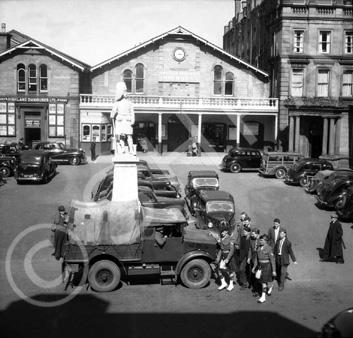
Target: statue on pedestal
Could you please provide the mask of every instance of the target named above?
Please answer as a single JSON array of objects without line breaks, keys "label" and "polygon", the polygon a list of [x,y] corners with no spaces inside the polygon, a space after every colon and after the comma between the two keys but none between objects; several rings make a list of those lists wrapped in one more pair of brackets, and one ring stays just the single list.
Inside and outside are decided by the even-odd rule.
[{"label": "statue on pedestal", "polygon": [[132,138],[133,130],[132,126],[135,121],[135,117],[133,105],[131,101],[126,98],[126,94],[127,88],[125,82],[117,82],[116,89],[115,102],[112,109],[110,117],[113,122],[114,137],[115,147],[115,154],[120,154],[125,153],[125,142],[123,138],[127,137],[127,141],[128,145],[129,153],[135,155],[133,147],[133,142]]}]

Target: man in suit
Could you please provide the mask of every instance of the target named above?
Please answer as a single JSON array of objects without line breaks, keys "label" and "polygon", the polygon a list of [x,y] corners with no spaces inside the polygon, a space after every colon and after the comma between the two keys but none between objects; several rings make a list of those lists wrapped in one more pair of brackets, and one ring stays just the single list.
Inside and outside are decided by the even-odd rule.
[{"label": "man in suit", "polygon": [[283,291],[285,279],[287,275],[287,269],[290,263],[289,256],[290,256],[294,264],[297,264],[295,256],[293,252],[291,242],[287,239],[286,234],[286,229],[281,228],[279,233],[279,237],[275,245],[274,252],[275,256],[276,268],[277,278],[279,285],[278,291]]},{"label": "man in suit", "polygon": [[328,232],[326,238],[324,248],[324,257],[322,261],[327,261],[331,258],[335,258],[337,264],[344,264],[342,244],[343,245],[343,230],[341,224],[338,220],[338,217],[335,213],[331,215],[331,220]]},{"label": "man in suit", "polygon": [[278,240],[281,227],[281,224],[279,219],[277,218],[273,220],[274,224],[268,231],[268,237],[269,239],[268,244],[272,249],[273,250],[277,241]]}]

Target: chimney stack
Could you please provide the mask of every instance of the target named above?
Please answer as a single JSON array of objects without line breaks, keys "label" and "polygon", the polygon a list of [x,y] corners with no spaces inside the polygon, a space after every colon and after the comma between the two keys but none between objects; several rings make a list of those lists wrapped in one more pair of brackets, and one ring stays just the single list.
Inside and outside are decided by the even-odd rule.
[{"label": "chimney stack", "polygon": [[6,25],[5,23],[1,23],[0,41],[0,52],[1,52],[5,51],[10,48],[11,36],[11,34],[7,33],[6,32]]}]

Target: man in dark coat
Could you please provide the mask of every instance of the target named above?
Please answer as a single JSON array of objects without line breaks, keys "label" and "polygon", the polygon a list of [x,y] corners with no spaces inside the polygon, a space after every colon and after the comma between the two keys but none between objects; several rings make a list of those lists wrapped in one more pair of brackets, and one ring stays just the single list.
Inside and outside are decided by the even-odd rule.
[{"label": "man in dark coat", "polygon": [[91,153],[91,160],[94,161],[96,157],[96,142],[94,137],[90,147]]},{"label": "man in dark coat", "polygon": [[277,278],[279,286],[278,290],[283,292],[285,279],[287,275],[287,269],[290,262],[289,258],[290,256],[294,264],[297,264],[295,255],[294,255],[291,242],[287,239],[286,234],[286,230],[283,228],[281,228],[278,239],[275,245],[274,252],[275,256],[276,268]]},{"label": "man in dark coat", "polygon": [[328,261],[333,258],[335,258],[337,264],[344,264],[342,244],[343,246],[343,230],[341,224],[338,220],[338,216],[335,214],[331,214],[331,220],[330,224],[326,238],[324,248],[324,256],[322,261]]},{"label": "man in dark coat", "polygon": [[277,218],[272,222],[274,223],[273,227],[269,228],[268,232],[268,236],[269,240],[268,241],[268,245],[274,250],[275,245],[279,236],[280,231],[281,227],[281,223],[279,219]]}]

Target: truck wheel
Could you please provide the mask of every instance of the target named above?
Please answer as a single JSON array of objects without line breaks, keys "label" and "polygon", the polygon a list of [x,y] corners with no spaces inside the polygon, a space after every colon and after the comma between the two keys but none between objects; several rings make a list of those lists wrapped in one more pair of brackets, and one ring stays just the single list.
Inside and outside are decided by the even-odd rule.
[{"label": "truck wheel", "polygon": [[282,168],[278,169],[277,169],[275,173],[275,177],[278,179],[283,179],[285,177],[286,171]]},{"label": "truck wheel", "polygon": [[211,275],[211,269],[209,265],[205,260],[200,259],[196,259],[187,263],[183,268],[180,275],[181,280],[186,287],[193,289],[198,289],[202,288],[209,282]]},{"label": "truck wheel", "polygon": [[230,166],[230,171],[233,173],[239,173],[242,169],[241,165],[237,163],[235,163]]},{"label": "truck wheel", "polygon": [[11,170],[8,168],[4,166],[2,167],[0,167],[0,172],[2,173],[3,177],[9,177],[11,173]]},{"label": "truck wheel", "polygon": [[89,271],[88,276],[88,280],[92,289],[98,292],[109,292],[115,289],[118,285],[121,277],[121,273],[119,267],[114,263],[110,261],[106,260],[102,260],[93,264]]}]

